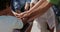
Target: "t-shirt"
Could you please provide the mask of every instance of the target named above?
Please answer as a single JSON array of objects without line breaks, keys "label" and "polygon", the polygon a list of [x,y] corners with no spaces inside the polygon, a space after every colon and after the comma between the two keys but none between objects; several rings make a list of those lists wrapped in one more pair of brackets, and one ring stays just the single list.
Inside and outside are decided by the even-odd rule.
[{"label": "t-shirt", "polygon": [[25,4],[26,0],[11,0],[11,4],[13,11],[20,10],[21,12],[21,10]]},{"label": "t-shirt", "polygon": [[22,12],[24,12],[24,7],[26,2],[30,3],[32,1],[30,0],[11,0],[11,6],[13,11],[20,10]]},{"label": "t-shirt", "polygon": [[0,16],[0,32],[11,32],[15,29],[22,29],[23,28],[23,24],[21,20],[19,20],[15,17],[11,16]]},{"label": "t-shirt", "polygon": [[59,5],[60,0],[46,0],[49,2],[56,5]]}]

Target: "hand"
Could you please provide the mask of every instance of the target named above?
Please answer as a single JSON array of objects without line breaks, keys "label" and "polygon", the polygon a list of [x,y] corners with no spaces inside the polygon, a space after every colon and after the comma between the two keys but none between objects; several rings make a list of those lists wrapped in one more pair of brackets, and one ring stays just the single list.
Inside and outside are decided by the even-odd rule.
[{"label": "hand", "polygon": [[16,16],[18,19],[22,19],[22,20],[25,24],[28,20],[29,15],[27,11],[25,12],[23,12],[19,14],[16,14]]},{"label": "hand", "polygon": [[28,18],[30,14],[28,13],[30,12],[26,11],[19,14],[16,14],[17,18],[22,18],[20,19],[24,18]]}]

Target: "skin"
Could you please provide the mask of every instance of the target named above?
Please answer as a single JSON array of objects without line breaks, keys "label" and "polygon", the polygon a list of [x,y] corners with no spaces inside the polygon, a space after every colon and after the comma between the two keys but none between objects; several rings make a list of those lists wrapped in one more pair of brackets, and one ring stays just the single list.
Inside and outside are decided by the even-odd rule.
[{"label": "skin", "polygon": [[40,1],[40,0],[36,3],[38,4],[36,4],[29,10],[22,13],[17,16],[18,18],[22,18],[23,20],[23,18],[27,20],[25,21],[30,21],[44,14],[44,13],[53,5],[45,0]]},{"label": "skin", "polygon": [[25,10],[28,11],[30,6],[30,5],[31,4],[26,2],[25,6]]},{"label": "skin", "polygon": [[[28,11],[26,13],[24,13],[24,15],[21,18],[27,18],[27,20],[25,21],[26,24],[26,21],[31,21],[31,20],[34,20],[36,18],[42,15],[52,6],[52,4],[46,1],[44,1],[41,5],[38,5],[39,4],[39,2],[37,3],[38,6],[40,7],[34,6]],[[54,31],[54,28],[50,29],[51,32],[53,32]],[[35,7],[35,8],[34,8]],[[36,7],[37,7],[37,8]],[[35,9],[36,8],[36,9]]]},{"label": "skin", "polygon": [[1,11],[0,12],[0,16],[3,15],[9,15],[14,16],[12,12],[11,11],[11,7],[7,7],[7,8]]},{"label": "skin", "polygon": [[[28,14],[32,15],[28,18],[30,19],[31,17],[31,20],[36,18],[44,14],[50,7],[51,6],[53,5],[51,4],[46,1],[45,2],[41,4],[38,8],[33,10],[34,11],[30,10],[29,11],[30,13]],[[32,17],[33,17],[33,18],[32,19]]]},{"label": "skin", "polygon": [[[28,21],[34,20],[36,18],[44,14],[44,13],[53,5],[46,0],[44,0],[40,1],[40,0],[36,3],[38,4],[36,4],[31,8],[27,11],[24,12],[19,15],[18,14],[18,18],[21,18],[24,22],[25,23]],[[52,32],[53,29],[51,29],[51,32]]]},{"label": "skin", "polygon": [[30,3],[30,10],[35,4],[34,3]]}]

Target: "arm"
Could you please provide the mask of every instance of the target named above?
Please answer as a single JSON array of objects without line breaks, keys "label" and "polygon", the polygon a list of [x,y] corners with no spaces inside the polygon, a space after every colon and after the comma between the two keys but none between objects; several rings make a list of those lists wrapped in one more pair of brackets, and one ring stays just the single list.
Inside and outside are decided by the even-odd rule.
[{"label": "arm", "polygon": [[[30,11],[23,12],[23,16],[21,15],[18,17],[23,18],[28,18],[26,19],[30,21],[44,14],[50,7],[51,6],[53,5],[51,4],[45,0],[45,1],[40,2],[40,1],[29,10]],[[38,8],[38,6],[39,6],[39,7]],[[20,17],[21,16],[23,17]]]},{"label": "arm", "polygon": [[34,3],[30,3],[30,10],[34,5]]},{"label": "arm", "polygon": [[29,5],[31,4],[26,2],[25,7],[26,12],[29,8],[31,6]]},{"label": "arm", "polygon": [[29,10],[33,10],[39,7],[45,0],[39,0],[35,5],[33,3],[34,6]]},{"label": "arm", "polygon": [[56,1],[52,0],[47,0],[49,1],[44,1],[46,2],[42,3],[42,5],[41,5],[36,9],[32,11],[32,9],[28,11],[32,12],[31,13],[29,19],[31,20],[36,18],[42,15],[48,10],[51,5],[52,7],[52,4],[58,5],[59,1],[60,0],[54,0]]},{"label": "arm", "polygon": [[29,21],[30,21],[44,14],[52,5],[52,4],[46,1],[44,1],[39,7],[33,10],[32,9],[28,11],[27,15],[29,16],[23,16],[26,17],[24,18],[29,17]]},{"label": "arm", "polygon": [[29,21],[30,21],[44,14],[50,7],[51,5],[52,7],[52,4],[46,1],[44,1],[38,8],[32,11],[33,10],[29,10],[29,13],[27,14],[31,14],[27,17],[29,17]]},{"label": "arm", "polygon": [[[40,0],[29,10],[34,10],[35,9],[42,4],[45,0],[40,1]],[[18,15],[18,17],[22,18],[24,18],[20,16],[22,16],[26,13],[28,12],[26,11],[22,13],[20,14],[22,15]],[[26,2],[25,9],[28,8],[28,6],[27,8],[28,4]]]}]

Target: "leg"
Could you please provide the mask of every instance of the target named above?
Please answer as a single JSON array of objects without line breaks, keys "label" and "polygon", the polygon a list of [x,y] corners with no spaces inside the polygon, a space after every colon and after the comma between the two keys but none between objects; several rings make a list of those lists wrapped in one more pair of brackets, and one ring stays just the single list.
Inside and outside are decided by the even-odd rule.
[{"label": "leg", "polygon": [[39,19],[41,18],[38,18],[34,20],[33,25],[31,32],[49,32],[47,28],[47,25],[44,19],[43,18]]},{"label": "leg", "polygon": [[40,27],[41,32],[48,32],[50,31],[46,28],[48,28],[47,24],[43,22],[43,25],[41,22]]}]

